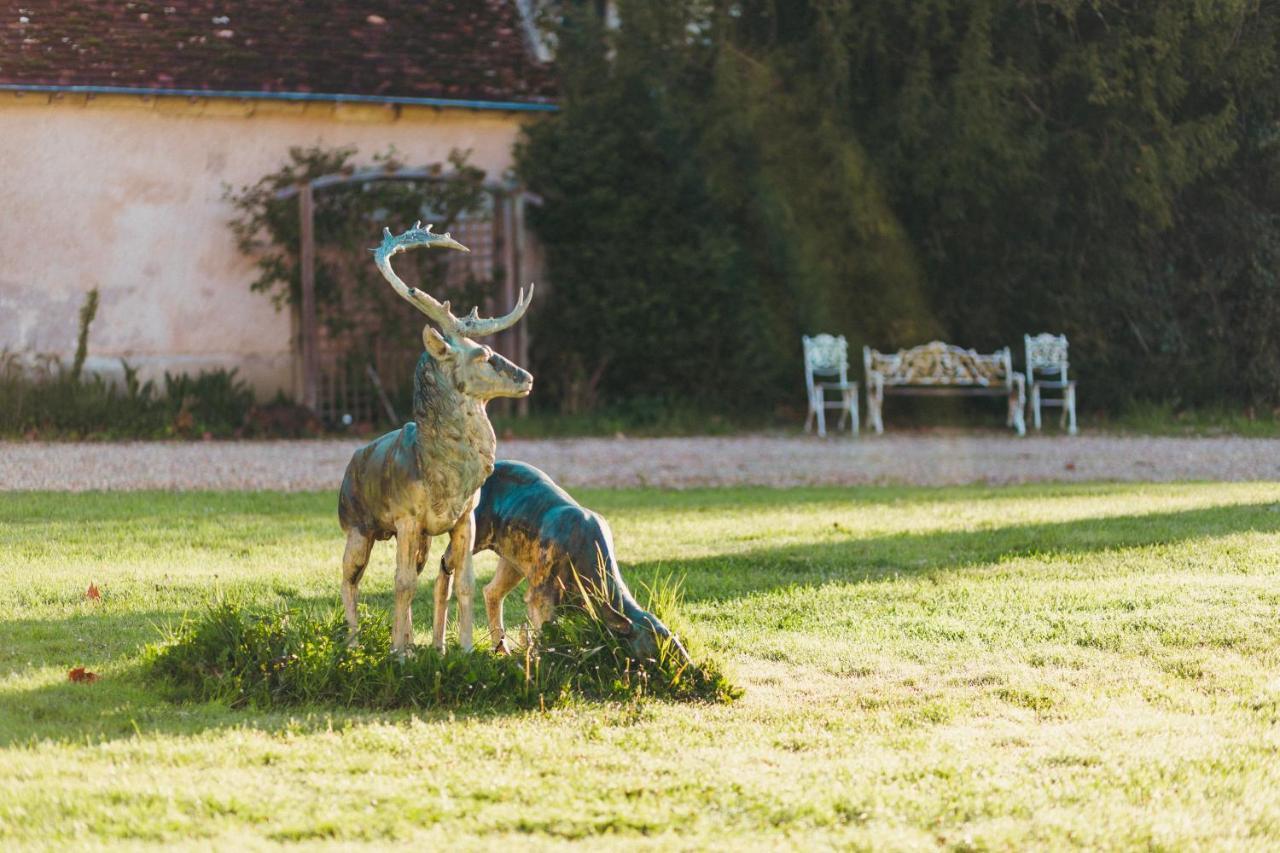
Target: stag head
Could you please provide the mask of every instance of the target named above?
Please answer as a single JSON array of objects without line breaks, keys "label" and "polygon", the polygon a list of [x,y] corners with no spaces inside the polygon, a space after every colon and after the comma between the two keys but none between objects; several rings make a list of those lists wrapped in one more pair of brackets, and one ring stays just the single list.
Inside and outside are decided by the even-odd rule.
[{"label": "stag head", "polygon": [[476,342],[474,338],[495,334],[512,326],[521,319],[531,302],[534,286],[530,285],[528,297],[521,288],[516,306],[505,316],[498,318],[481,318],[476,307],[465,317],[454,316],[449,301],[439,302],[424,291],[405,284],[392,269],[389,258],[400,252],[419,247],[452,249],[469,252],[467,248],[452,238],[449,233],[436,234],[420,223],[397,237],[384,227],[383,243],[374,251],[376,266],[398,294],[440,327],[439,331],[428,324],[423,329],[423,343],[443,374],[449,377],[461,393],[477,399],[486,400],[502,397],[525,397],[531,392],[532,375],[488,347]]}]

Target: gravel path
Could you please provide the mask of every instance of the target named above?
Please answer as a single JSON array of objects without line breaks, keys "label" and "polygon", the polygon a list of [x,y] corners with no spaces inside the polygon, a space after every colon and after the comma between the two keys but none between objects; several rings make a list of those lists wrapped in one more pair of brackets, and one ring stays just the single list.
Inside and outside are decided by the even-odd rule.
[{"label": "gravel path", "polygon": [[[1074,438],[932,433],[912,433],[859,439],[749,436],[726,438],[511,440],[499,442],[499,457],[523,459],[540,467],[565,486],[656,486],[676,488],[737,485],[841,485],[887,483],[931,485],[1052,481],[1280,480],[1280,439],[1083,436]],[[357,441],[325,440],[288,442],[120,443],[0,443],[0,491],[22,489],[84,490],[157,489],[230,489],[335,490]]]}]

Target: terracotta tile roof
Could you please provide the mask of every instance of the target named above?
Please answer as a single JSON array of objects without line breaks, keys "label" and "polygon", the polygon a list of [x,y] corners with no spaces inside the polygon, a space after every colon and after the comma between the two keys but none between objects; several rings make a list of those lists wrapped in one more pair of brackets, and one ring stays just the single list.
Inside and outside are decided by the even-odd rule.
[{"label": "terracotta tile roof", "polygon": [[313,93],[544,103],[555,95],[551,70],[532,56],[514,0],[376,0],[372,3],[325,0],[118,2],[114,0],[0,0],[0,85],[73,85],[233,91]]}]

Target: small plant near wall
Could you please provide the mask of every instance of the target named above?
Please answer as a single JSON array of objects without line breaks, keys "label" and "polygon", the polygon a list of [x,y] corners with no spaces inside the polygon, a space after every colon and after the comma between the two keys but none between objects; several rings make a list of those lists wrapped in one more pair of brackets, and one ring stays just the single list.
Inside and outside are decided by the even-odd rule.
[{"label": "small plant near wall", "polygon": [[34,438],[177,438],[234,437],[252,429],[251,413],[258,411],[252,390],[231,368],[202,371],[195,376],[164,373],[163,387],[140,379],[138,368],[121,358],[122,380],[115,384],[99,374],[85,374],[91,328],[100,303],[97,289],[89,291],[80,310],[76,352],[70,366],[51,354],[40,354],[31,362],[8,350],[0,352],[0,436]]}]

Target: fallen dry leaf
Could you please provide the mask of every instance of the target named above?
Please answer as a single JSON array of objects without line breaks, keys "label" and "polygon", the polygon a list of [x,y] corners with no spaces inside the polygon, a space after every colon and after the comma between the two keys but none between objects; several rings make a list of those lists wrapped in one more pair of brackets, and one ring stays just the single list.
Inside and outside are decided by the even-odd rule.
[{"label": "fallen dry leaf", "polygon": [[87,670],[83,667],[78,667],[71,669],[68,673],[68,680],[77,683],[90,683],[98,680],[99,676],[98,674]]},{"label": "fallen dry leaf", "polygon": [[91,583],[88,588],[85,594],[86,599],[97,601],[101,599],[101,594],[95,583]]}]

